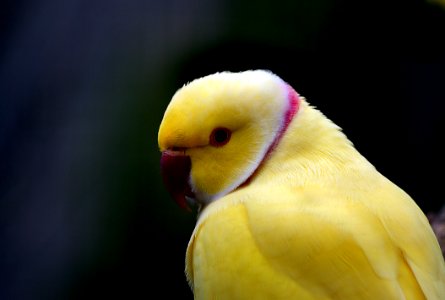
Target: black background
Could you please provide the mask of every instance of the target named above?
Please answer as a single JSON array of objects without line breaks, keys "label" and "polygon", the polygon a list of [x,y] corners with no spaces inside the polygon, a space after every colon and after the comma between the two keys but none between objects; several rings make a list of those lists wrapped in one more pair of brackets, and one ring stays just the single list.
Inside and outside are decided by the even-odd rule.
[{"label": "black background", "polygon": [[0,299],[84,299],[115,296],[130,298],[193,298],[183,273],[185,249],[195,221],[195,215],[181,211],[168,196],[160,181],[157,131],[165,108],[174,92],[185,83],[198,77],[224,70],[269,69],[281,77],[342,128],[358,149],[385,175],[409,193],[426,213],[438,211],[443,204],[443,132],[445,49],[444,45],[445,11],[438,3],[419,1],[256,1],[215,0],[207,1],[133,1],[42,0],[38,1],[2,1],[0,10]]}]

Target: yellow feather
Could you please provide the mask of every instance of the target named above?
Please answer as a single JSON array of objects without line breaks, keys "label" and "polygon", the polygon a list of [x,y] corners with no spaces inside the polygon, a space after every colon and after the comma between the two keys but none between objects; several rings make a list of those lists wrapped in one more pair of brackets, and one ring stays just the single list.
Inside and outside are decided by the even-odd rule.
[{"label": "yellow feather", "polygon": [[[203,207],[188,247],[186,258],[186,273],[196,299],[425,299],[434,300],[445,299],[445,264],[436,239],[425,216],[409,196],[377,171],[354,147],[338,127],[300,97],[299,110],[272,154],[261,163],[248,184],[239,186],[209,201],[202,202]],[[166,112],[159,136],[161,150],[175,144],[170,128],[185,128],[187,151],[192,160],[191,182],[201,173],[203,177],[195,190],[204,189],[206,193],[218,193],[226,187],[219,182],[235,182],[248,161],[256,161],[257,142],[264,143],[271,138],[263,137],[256,130],[246,132],[227,144],[227,149],[215,149],[206,145],[205,139],[214,124],[206,118],[207,105],[213,106],[212,100],[198,112],[185,108],[190,101],[180,93],[171,110],[187,110],[192,116],[204,114],[200,131],[195,121],[174,120],[183,118],[177,113],[171,116]],[[235,88],[223,78],[216,76],[203,79],[186,91],[197,99],[214,97],[227,104],[216,118],[221,118],[220,122],[240,122],[240,127],[259,124],[276,128],[274,114],[261,109],[255,114],[247,113],[247,123],[242,123],[242,114],[224,113],[224,109],[231,111],[242,101],[240,94],[251,100],[241,105],[251,106],[268,90],[264,99],[270,100],[271,95],[281,95],[275,87],[279,84],[270,73],[263,72],[274,78],[264,84],[262,90],[255,90],[256,85],[238,73]],[[251,85],[241,93],[233,93],[244,84]],[[202,137],[195,150],[193,142],[203,131]],[[275,109],[281,113],[283,109],[275,103],[267,109]],[[267,131],[267,135],[274,135],[277,129]]]}]

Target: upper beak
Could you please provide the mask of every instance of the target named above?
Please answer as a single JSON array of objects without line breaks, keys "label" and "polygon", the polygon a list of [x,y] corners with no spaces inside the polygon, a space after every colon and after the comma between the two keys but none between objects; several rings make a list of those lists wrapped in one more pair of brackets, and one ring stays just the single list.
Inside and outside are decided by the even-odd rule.
[{"label": "upper beak", "polygon": [[161,162],[161,173],[165,186],[180,207],[186,210],[191,211],[190,207],[187,204],[187,198],[194,198],[189,181],[190,181],[191,161],[190,157],[185,154],[185,151],[167,150],[162,151]]}]

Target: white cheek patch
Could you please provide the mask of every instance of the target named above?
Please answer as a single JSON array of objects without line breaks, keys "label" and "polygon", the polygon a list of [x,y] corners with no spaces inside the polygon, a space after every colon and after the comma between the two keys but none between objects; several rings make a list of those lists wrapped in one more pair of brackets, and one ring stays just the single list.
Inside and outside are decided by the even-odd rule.
[{"label": "white cheek patch", "polygon": [[282,111],[277,115],[273,121],[276,124],[275,129],[265,140],[262,146],[255,157],[250,158],[251,162],[239,176],[228,186],[216,194],[207,194],[197,190],[192,178],[190,178],[190,185],[199,202],[205,205],[226,195],[247,182],[252,178],[260,166],[268,157],[276,147],[298,109],[299,99],[299,95],[288,85],[279,78],[275,76],[277,81],[275,84],[282,86],[283,93],[281,97],[278,98],[284,103]]}]

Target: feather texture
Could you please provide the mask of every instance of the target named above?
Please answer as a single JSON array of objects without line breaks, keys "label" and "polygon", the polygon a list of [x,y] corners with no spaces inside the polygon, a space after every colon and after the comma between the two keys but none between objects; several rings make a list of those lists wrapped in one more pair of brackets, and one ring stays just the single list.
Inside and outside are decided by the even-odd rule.
[{"label": "feather texture", "polygon": [[[181,121],[181,129],[188,133],[196,131],[184,144],[216,126],[231,124],[246,115],[247,120],[232,133],[241,130],[240,139],[234,139],[220,149],[211,148],[202,140],[195,151],[193,143],[187,145],[192,162],[191,183],[199,172],[218,179],[214,182],[203,181],[194,186],[198,201],[203,205],[186,254],[186,273],[196,299],[425,299],[434,300],[445,299],[445,267],[439,246],[426,218],[416,204],[406,193],[383,176],[357,151],[338,127],[317,110],[309,105],[303,97],[299,98],[298,111],[272,152],[265,156],[265,151],[280,127],[276,117],[285,115],[284,104],[288,96],[280,91],[286,85],[274,75],[260,71],[261,86],[251,82],[257,77],[237,72],[233,86],[219,76],[202,78],[186,92],[194,95],[194,101],[204,95],[224,100],[228,108],[239,103],[252,110],[238,115],[218,110],[222,115],[218,124],[203,120],[198,131],[196,121]],[[162,151],[178,142],[171,138],[171,128],[176,128],[176,121],[169,117],[167,110],[159,137]],[[216,108],[211,100],[199,111],[190,111],[193,119],[196,114],[203,118]],[[188,103],[188,98],[179,93],[173,107],[180,112]],[[268,108],[277,111],[257,110],[255,104],[263,101],[273,103]],[[210,90],[206,82],[214,84],[213,80],[225,82]],[[200,199],[200,189],[216,197]],[[245,83],[251,84],[242,93],[236,90]],[[208,168],[210,159],[219,167]],[[261,131],[242,129],[260,126]],[[247,184],[240,184],[247,176],[251,176]]]}]

